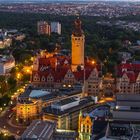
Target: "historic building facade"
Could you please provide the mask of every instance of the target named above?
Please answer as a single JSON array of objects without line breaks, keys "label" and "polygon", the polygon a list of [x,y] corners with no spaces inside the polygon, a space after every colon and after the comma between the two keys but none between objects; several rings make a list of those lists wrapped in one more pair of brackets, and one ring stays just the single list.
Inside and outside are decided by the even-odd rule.
[{"label": "historic building facade", "polygon": [[39,119],[41,117],[42,107],[42,102],[40,100],[36,101],[28,101],[30,100],[22,102],[18,101],[16,107],[16,118],[17,122],[23,124],[27,124],[31,123],[31,121],[35,119]]},{"label": "historic building facade", "polygon": [[139,94],[140,92],[140,64],[132,64],[128,63],[130,64],[122,64],[118,66],[118,76],[116,82],[116,88],[118,93],[134,94]]},{"label": "historic building facade", "polygon": [[77,18],[74,23],[75,25],[75,27],[71,37],[72,47],[72,66],[71,64],[72,68],[72,71],[76,71],[78,66],[83,66],[84,68],[84,50],[85,38],[84,33],[81,28],[81,20],[78,18]]},{"label": "historic building facade", "polygon": [[78,129],[79,135],[79,140],[90,140],[92,135],[92,129],[93,123],[90,117],[89,116],[85,116],[85,118],[82,113],[83,112],[80,112],[79,117]]},{"label": "historic building facade", "polygon": [[102,88],[102,82],[101,73],[102,72],[98,71],[99,70],[95,67],[90,74],[85,83],[85,92],[89,94],[87,95],[98,96],[99,93]]},{"label": "historic building facade", "polygon": [[99,93],[102,85],[101,72],[101,66],[97,64],[93,64],[92,61],[84,58],[84,50],[85,38],[84,33],[81,28],[81,21],[78,16],[74,23],[74,30],[71,37],[72,44],[72,48],[71,57],[62,54],[60,55],[56,53],[53,53],[49,54],[46,52],[44,52],[37,56],[33,64],[33,70],[31,80],[33,85],[45,88],[45,87],[53,89],[58,89],[62,87],[71,87],[75,85],[76,84],[81,84],[82,87],[84,82],[84,90],[87,94],[84,95],[98,96]]}]

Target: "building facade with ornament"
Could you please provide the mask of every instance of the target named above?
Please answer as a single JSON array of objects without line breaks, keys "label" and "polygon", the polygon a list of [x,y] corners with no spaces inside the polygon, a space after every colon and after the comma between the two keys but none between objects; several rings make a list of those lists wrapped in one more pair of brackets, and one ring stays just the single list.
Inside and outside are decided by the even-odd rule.
[{"label": "building facade with ornament", "polygon": [[140,92],[140,64],[136,63],[138,64],[134,63],[127,63],[123,64],[120,64],[117,69],[117,75],[116,84],[116,88],[118,93],[131,94],[139,94]]},{"label": "building facade with ornament", "polygon": [[90,95],[96,96],[100,93],[99,92],[102,87],[101,68],[101,66],[97,64],[93,64],[91,60],[86,59],[84,55],[85,50],[84,46],[85,42],[85,38],[84,33],[81,27],[82,23],[78,16],[78,18],[74,21],[74,29],[72,33],[71,40],[72,43],[71,56],[62,55],[55,53],[50,54],[46,52],[43,52],[36,57],[33,64],[33,70],[31,80],[33,85],[45,88],[45,87],[54,89],[58,89],[62,87],[72,87],[76,84],[81,84],[82,86],[84,82],[84,92]]}]

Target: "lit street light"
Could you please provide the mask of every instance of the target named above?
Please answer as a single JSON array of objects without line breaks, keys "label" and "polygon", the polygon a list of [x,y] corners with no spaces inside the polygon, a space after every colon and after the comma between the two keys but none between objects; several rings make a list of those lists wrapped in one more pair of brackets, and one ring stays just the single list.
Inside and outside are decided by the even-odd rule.
[{"label": "lit street light", "polygon": [[96,63],[95,60],[92,60],[92,64],[95,64]]}]

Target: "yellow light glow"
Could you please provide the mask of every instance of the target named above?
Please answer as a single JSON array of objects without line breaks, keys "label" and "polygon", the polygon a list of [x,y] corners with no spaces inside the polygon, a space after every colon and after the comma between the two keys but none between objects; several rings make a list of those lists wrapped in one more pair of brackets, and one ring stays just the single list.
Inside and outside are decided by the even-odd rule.
[{"label": "yellow light glow", "polygon": [[21,78],[21,74],[19,73],[17,73],[17,79],[20,79]]},{"label": "yellow light glow", "polygon": [[7,136],[6,132],[5,134],[4,132],[4,136]]},{"label": "yellow light glow", "polygon": [[34,57],[31,57],[31,61],[35,60],[34,59]]},{"label": "yellow light glow", "polygon": [[68,87],[71,87],[71,85],[68,85]]},{"label": "yellow light glow", "polygon": [[63,85],[63,87],[66,87],[66,85]]},{"label": "yellow light glow", "polygon": [[28,69],[25,71],[28,73],[31,71]]},{"label": "yellow light glow", "polygon": [[92,64],[93,64],[97,63],[93,60],[92,59]]}]

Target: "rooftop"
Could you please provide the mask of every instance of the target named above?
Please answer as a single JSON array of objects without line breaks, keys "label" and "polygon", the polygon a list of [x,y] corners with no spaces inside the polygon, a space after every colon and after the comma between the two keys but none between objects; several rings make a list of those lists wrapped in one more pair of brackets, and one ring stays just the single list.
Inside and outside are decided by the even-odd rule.
[{"label": "rooftop", "polygon": [[0,63],[7,63],[14,62],[15,61],[14,57],[10,55],[11,56],[5,55],[0,55]]},{"label": "rooftop", "polygon": [[71,98],[67,98],[63,100],[62,100],[59,101],[53,104],[61,106],[77,101],[78,100],[73,97]]},{"label": "rooftop", "polygon": [[65,130],[57,130],[54,135],[53,140],[63,140],[61,139],[70,140],[75,140],[77,135],[75,131]]},{"label": "rooftop", "polygon": [[112,121],[114,122],[109,122],[109,124],[107,130],[106,137],[109,138],[110,138],[118,140],[123,139],[129,139],[136,140],[140,138],[140,130],[139,132],[140,128],[140,123],[129,122],[128,120],[128,122],[124,121]]},{"label": "rooftop", "polygon": [[56,124],[55,122],[45,121],[38,120],[34,120],[31,124],[24,132],[21,137],[23,139],[31,139],[46,140],[50,140],[54,132],[55,126],[56,128]]},{"label": "rooftop", "polygon": [[133,102],[131,101],[136,102],[140,102],[140,94],[126,94],[128,95],[124,94],[126,95],[122,94],[118,94],[116,97],[116,100],[120,102],[120,101],[124,102],[123,101]]},{"label": "rooftop", "polygon": [[60,91],[50,92],[48,92],[48,89],[44,89],[32,87],[31,86],[29,87],[25,90],[26,91],[21,94],[21,96],[20,94],[18,98],[20,99],[23,98],[27,98],[42,99],[43,101],[47,101],[54,98],[62,96],[68,96],[77,94],[81,93],[81,87],[80,89],[78,88],[77,88],[61,89]]},{"label": "rooftop", "polygon": [[57,108],[53,108],[50,106],[47,107],[43,109],[43,112],[47,114],[60,115],[67,114],[65,113],[70,113],[74,111],[79,110],[80,112],[80,109],[86,108],[88,106],[93,106],[95,104],[94,100],[90,97],[86,97],[82,99],[81,99],[78,105],[77,105],[73,107],[67,108],[69,109],[62,110],[58,108],[57,110]]},{"label": "rooftop", "polygon": [[50,92],[43,90],[32,90],[29,96],[31,98],[36,98],[45,96],[49,94],[50,94]]}]

